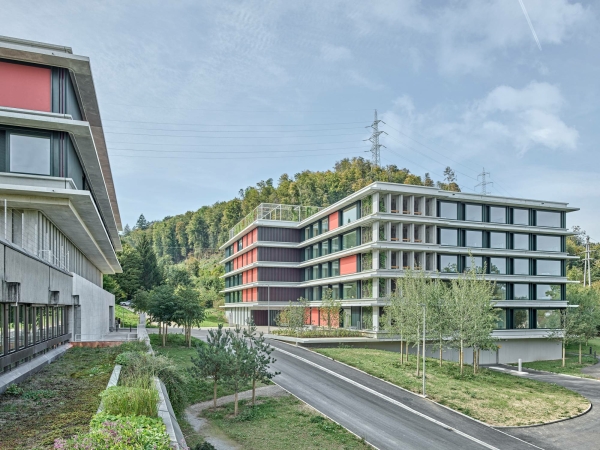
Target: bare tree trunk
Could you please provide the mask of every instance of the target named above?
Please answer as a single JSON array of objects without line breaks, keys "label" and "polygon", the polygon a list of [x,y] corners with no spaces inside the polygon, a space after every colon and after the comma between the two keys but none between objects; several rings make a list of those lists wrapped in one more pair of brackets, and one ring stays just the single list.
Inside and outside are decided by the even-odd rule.
[{"label": "bare tree trunk", "polygon": [[579,346],[579,363],[581,366],[582,362],[582,344],[580,341]]},{"label": "bare tree trunk", "polygon": [[442,363],[443,359],[442,360],[443,354],[443,349],[442,344],[443,346],[443,340],[440,334],[439,356],[439,363],[440,367],[442,367]]},{"label": "bare tree trunk", "polygon": [[565,343],[563,339],[562,352],[562,367],[565,367]]},{"label": "bare tree trunk", "polygon": [[165,324],[160,325],[164,327],[165,327],[163,330],[162,337],[162,346],[165,347],[166,345],[166,326]]},{"label": "bare tree trunk", "polygon": [[255,401],[256,383],[256,378],[253,378],[252,383],[252,404],[254,407]]},{"label": "bare tree trunk", "polygon": [[238,391],[236,388],[234,396],[234,417],[238,415]]},{"label": "bare tree trunk", "polygon": [[216,408],[217,406],[217,380],[215,377],[213,384],[213,407]]},{"label": "bare tree trunk", "polygon": [[408,362],[409,346],[408,340],[406,340],[405,343],[405,358],[407,364]]},{"label": "bare tree trunk", "polygon": [[403,365],[404,353],[403,342],[401,337],[400,344],[400,361],[401,365]]},{"label": "bare tree trunk", "polygon": [[473,373],[475,376],[476,372],[476,349],[477,348],[473,347]]},{"label": "bare tree trunk", "polygon": [[464,354],[463,341],[461,338],[460,345],[460,352],[459,356],[460,366],[460,375],[463,375],[463,364]]}]

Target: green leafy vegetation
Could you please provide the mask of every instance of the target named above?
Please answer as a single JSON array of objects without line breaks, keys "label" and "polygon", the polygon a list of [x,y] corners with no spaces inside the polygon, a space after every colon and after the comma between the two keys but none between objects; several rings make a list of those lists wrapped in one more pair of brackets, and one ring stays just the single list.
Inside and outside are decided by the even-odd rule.
[{"label": "green leafy vegetation", "polygon": [[272,334],[291,337],[310,338],[344,337],[362,337],[363,333],[359,331],[340,328],[341,329],[317,329],[313,330],[305,329],[297,332],[283,327],[282,329],[272,330]]},{"label": "green leafy vegetation", "polygon": [[597,359],[588,355],[582,356],[582,361],[580,365],[579,361],[579,357],[574,355],[567,355],[565,359],[565,365],[563,366],[562,360],[554,360],[527,362],[522,364],[523,367],[531,369],[551,372],[586,377],[586,375],[581,373],[581,369],[598,363]]},{"label": "green leafy vegetation", "polygon": [[115,305],[115,317],[120,319],[122,329],[123,328],[128,327],[132,327],[137,328],[139,321],[139,315],[132,311],[126,308],[119,305]]},{"label": "green leafy vegetation", "polygon": [[[427,358],[427,395],[433,400],[491,425],[500,426],[513,426],[530,425],[570,417],[586,410],[589,406],[589,401],[577,393],[557,385],[540,382],[482,368],[477,375],[469,374],[460,375],[460,367],[458,363],[446,362],[440,367],[437,360]],[[416,359],[413,355],[409,360],[401,364],[399,354],[387,351],[355,348],[323,348],[315,351],[342,362],[416,393],[420,393],[422,389],[422,378],[415,375]]]},{"label": "green leafy vegetation", "polygon": [[169,438],[164,424],[160,418],[154,418],[143,416],[130,417],[100,413],[92,419],[89,433],[82,434],[69,439],[58,439],[54,445],[55,449],[73,450],[82,449],[141,450],[151,449],[158,450],[167,450],[171,449]]},{"label": "green leafy vegetation", "polygon": [[157,416],[159,396],[154,386],[144,387],[135,387],[129,385],[125,386],[114,386],[107,389],[101,394],[103,409],[107,414],[127,416],[142,416],[155,417]]},{"label": "green leafy vegetation", "polygon": [[241,401],[241,413],[237,416],[233,416],[235,404],[231,403],[219,408],[204,411],[203,416],[227,436],[237,442],[243,448],[247,450],[257,450],[267,448],[271,450],[288,450],[293,448],[314,449],[348,450],[353,449],[370,449],[369,445],[357,438],[342,427],[316,413],[313,409],[291,396],[275,398],[260,398],[255,406],[251,406],[246,401]]}]

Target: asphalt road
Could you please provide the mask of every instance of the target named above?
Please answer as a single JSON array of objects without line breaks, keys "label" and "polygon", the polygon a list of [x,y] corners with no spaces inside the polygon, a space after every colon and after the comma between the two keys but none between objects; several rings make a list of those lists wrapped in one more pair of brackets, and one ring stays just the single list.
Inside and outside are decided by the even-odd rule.
[{"label": "asphalt road", "polygon": [[487,426],[385,382],[305,349],[274,341],[270,342],[277,350],[272,354],[277,360],[273,368],[281,373],[273,381],[319,411],[379,449],[486,449],[531,449],[540,448]]}]

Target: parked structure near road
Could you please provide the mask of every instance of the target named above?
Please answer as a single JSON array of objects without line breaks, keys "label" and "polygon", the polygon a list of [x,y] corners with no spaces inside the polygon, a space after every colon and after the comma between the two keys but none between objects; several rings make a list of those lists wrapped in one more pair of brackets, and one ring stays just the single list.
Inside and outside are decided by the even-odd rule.
[{"label": "parked structure near road", "polygon": [[480,268],[486,267],[486,278],[497,282],[496,305],[501,311],[494,335],[499,341],[500,351],[482,355],[482,363],[510,361],[519,357],[525,361],[560,358],[560,343],[547,340],[548,330],[557,327],[561,309],[566,308],[566,260],[570,258],[566,253],[566,213],[578,210],[563,203],[445,191],[434,188],[382,182],[376,182],[326,208],[270,204],[262,204],[230,231],[230,238],[222,247],[225,251],[225,307],[231,324],[243,324],[250,317],[259,325],[273,324],[279,311],[302,296],[310,301],[310,325],[320,325],[319,307],[323,288],[330,288],[342,304],[341,326],[376,331],[388,296],[406,269],[421,269],[445,280],[454,279],[474,262]]},{"label": "parked structure near road", "polygon": [[122,249],[118,232],[122,229],[89,58],[72,54],[71,48],[4,37],[0,37],[0,278],[2,287],[0,297],[0,371],[9,369],[20,362],[68,340],[95,340],[107,333],[114,320],[114,296],[102,289],[102,276],[122,271],[115,252]]}]

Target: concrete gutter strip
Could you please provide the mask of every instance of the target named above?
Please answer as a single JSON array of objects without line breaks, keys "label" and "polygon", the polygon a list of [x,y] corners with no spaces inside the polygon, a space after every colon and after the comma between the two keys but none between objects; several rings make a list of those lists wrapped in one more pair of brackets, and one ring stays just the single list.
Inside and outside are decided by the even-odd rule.
[{"label": "concrete gutter strip", "polygon": [[156,387],[159,394],[158,416],[162,419],[165,425],[167,433],[169,436],[171,447],[175,449],[187,448],[183,434],[180,428],[172,408],[165,385],[156,377],[154,379]]},{"label": "concrete gutter strip", "polygon": [[[114,366],[113,371],[107,385],[106,389],[108,389],[117,385],[119,379],[120,373],[122,366],[118,364]],[[97,414],[102,412],[103,408],[102,400],[97,411]]]}]

